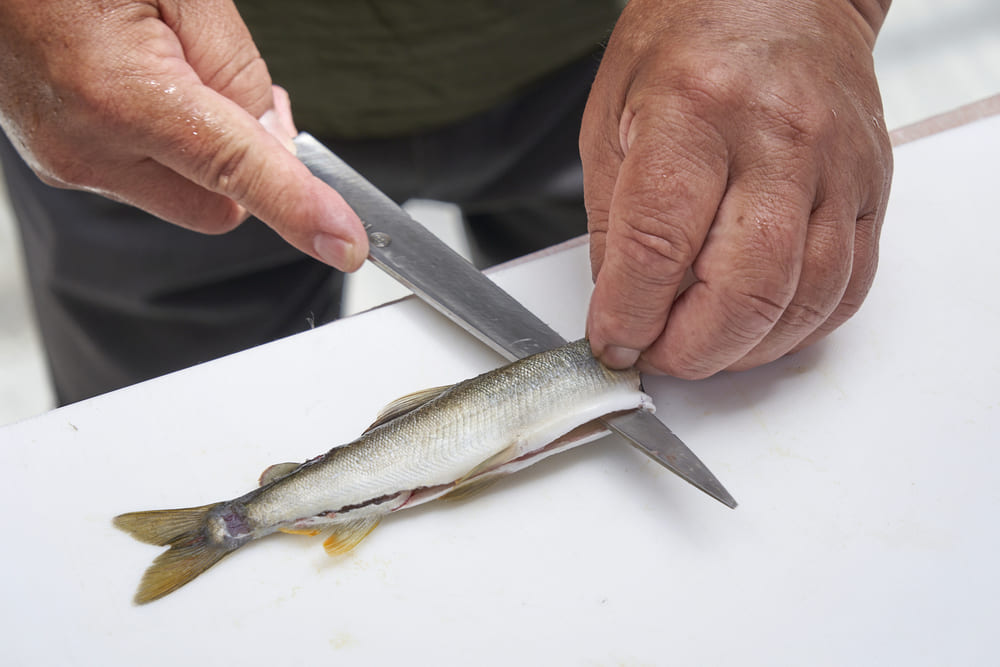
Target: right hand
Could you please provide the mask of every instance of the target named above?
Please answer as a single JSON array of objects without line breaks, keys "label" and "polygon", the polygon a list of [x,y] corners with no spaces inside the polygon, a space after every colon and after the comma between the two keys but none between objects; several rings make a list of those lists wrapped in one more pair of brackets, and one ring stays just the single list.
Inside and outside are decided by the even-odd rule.
[{"label": "right hand", "polygon": [[367,238],[357,216],[336,192],[314,177],[290,150],[294,131],[287,94],[271,85],[269,73],[231,0],[81,2],[77,0],[3,0],[0,4],[0,125],[32,169],[49,185],[92,191],[140,208],[180,226],[208,234],[227,233],[252,214],[265,222],[299,250],[347,272],[359,268],[367,255]]}]

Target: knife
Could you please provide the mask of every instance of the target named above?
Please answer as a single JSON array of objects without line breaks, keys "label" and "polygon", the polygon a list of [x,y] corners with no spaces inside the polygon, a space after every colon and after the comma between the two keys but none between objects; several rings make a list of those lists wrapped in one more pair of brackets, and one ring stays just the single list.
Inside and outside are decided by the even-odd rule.
[{"label": "knife", "polygon": [[[421,299],[511,361],[565,344],[563,338],[475,267],[416,221],[391,199],[308,133],[300,133],[294,140],[298,157],[313,174],[335,189],[361,218],[368,234],[370,247],[369,260],[412,291]],[[637,411],[601,419],[606,427],[671,471],[730,508],[736,508],[736,501],[691,450],[658,419],[649,412]]]}]

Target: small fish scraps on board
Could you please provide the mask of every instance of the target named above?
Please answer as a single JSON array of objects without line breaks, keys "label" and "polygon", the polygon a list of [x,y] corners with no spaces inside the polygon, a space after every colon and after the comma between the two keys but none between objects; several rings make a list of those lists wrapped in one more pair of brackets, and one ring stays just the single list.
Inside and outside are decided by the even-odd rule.
[{"label": "small fish scraps on board", "polygon": [[168,547],[145,572],[135,597],[136,604],[145,604],[177,590],[230,553],[249,542],[279,531],[313,535],[330,532],[323,545],[330,554],[344,553],[358,544],[386,514],[445,496],[462,495],[498,477],[520,470],[550,455],[593,440],[607,432],[598,418],[617,412],[639,409],[653,411],[652,401],[642,390],[637,370],[610,370],[592,356],[588,341],[580,340],[521,360],[455,385],[425,390],[392,402],[359,438],[302,464],[277,464],[264,471],[259,487],[236,499],[185,509],[145,511],[122,514],[114,519],[114,525],[146,543]]}]

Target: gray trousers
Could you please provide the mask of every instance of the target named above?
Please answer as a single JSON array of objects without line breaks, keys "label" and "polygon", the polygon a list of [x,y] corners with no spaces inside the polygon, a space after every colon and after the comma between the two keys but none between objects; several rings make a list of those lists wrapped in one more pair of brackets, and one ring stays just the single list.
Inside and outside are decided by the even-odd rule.
[{"label": "gray trousers", "polygon": [[[91,194],[47,187],[27,167],[2,134],[0,155],[13,209],[20,226],[33,301],[58,402],[70,403],[308,329],[338,317],[343,275],[292,248],[259,220],[251,219],[227,235],[209,237],[174,226],[141,211]],[[461,123],[413,136],[372,140],[320,139],[400,204],[412,197],[457,203],[463,212],[477,264],[486,267],[586,232],[577,141],[581,115],[599,59],[592,55],[557,72],[510,101]]]}]

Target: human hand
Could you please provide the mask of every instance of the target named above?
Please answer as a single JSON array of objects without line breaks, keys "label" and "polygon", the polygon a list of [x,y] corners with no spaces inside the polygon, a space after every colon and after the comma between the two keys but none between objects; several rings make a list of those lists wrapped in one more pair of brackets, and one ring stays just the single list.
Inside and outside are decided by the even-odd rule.
[{"label": "human hand", "polygon": [[760,365],[816,341],[843,323],[859,308],[872,283],[877,263],[878,241],[891,179],[892,157],[870,53],[887,6],[842,0],[789,1],[785,0],[631,0],[614,30],[588,102],[580,140],[595,286],[588,319],[588,333],[595,355],[616,368],[637,362],[641,369],[691,379]]},{"label": "human hand", "polygon": [[93,191],[136,206],[175,224],[209,234],[229,232],[252,213],[300,250],[346,271],[358,268],[367,256],[367,238],[356,215],[337,193],[311,175],[290,150],[294,131],[287,94],[272,87],[268,71],[231,0],[166,1],[116,0],[101,3],[76,0],[4,0],[0,5],[0,125],[35,172],[50,185]]}]

